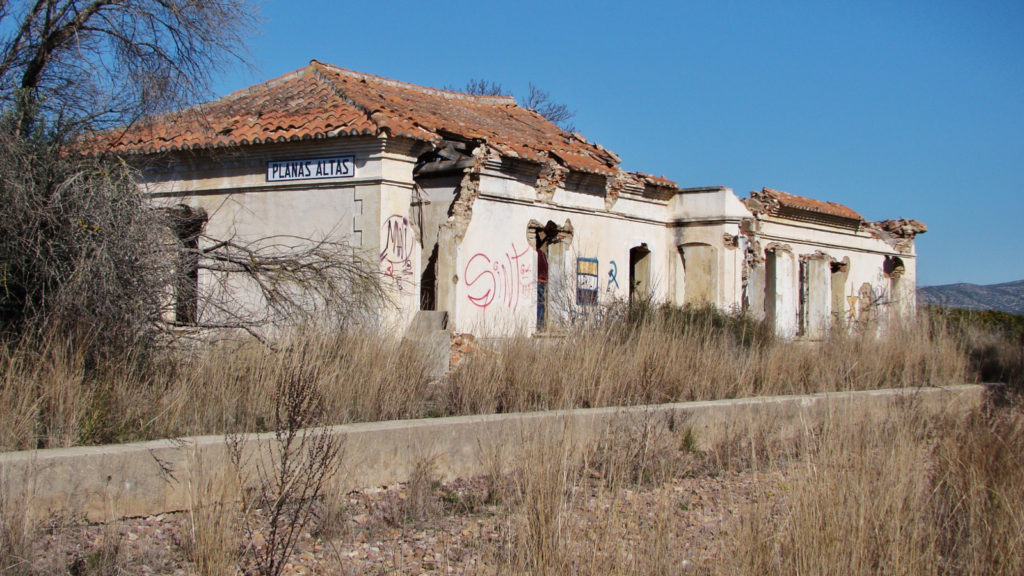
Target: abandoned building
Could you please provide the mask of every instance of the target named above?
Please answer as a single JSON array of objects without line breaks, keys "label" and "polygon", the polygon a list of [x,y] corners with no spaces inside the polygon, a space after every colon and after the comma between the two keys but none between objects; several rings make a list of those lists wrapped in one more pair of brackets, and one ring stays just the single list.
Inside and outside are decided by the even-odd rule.
[{"label": "abandoned building", "polygon": [[[726,187],[681,188],[669,179],[620,169],[617,155],[578,134],[566,133],[533,111],[519,107],[511,97],[470,95],[408,84],[313,61],[305,68],[184,112],[162,116],[118,134],[109,144],[115,152],[148,159],[142,185],[155,201],[210,215],[205,228],[214,237],[256,238],[281,235],[310,238],[340,237],[376,261],[397,302],[386,318],[398,331],[407,329],[417,316],[457,331],[489,335],[548,330],[612,303],[641,299],[679,304],[708,304],[769,319],[781,335],[818,337],[834,326],[913,313],[915,302],[915,235],[926,230],[919,221],[898,220],[870,223],[848,207],[765,188],[742,200]],[[187,318],[211,314],[200,302],[180,307]],[[201,273],[191,280],[203,286]]]}]

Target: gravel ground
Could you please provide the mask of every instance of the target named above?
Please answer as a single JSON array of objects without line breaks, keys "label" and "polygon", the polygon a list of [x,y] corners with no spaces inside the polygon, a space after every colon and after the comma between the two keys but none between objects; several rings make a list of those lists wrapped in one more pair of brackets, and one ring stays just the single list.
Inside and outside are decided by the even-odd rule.
[{"label": "gravel ground", "polygon": [[[282,572],[288,575],[492,574],[529,573],[528,556],[538,539],[526,526],[530,517],[519,500],[506,487],[496,487],[483,477],[444,484],[400,485],[350,493],[318,507],[317,517],[300,537]],[[756,500],[765,501],[786,490],[785,474],[777,468],[775,472],[720,472],[675,479],[655,486],[629,486],[613,490],[593,472],[566,490],[561,509],[548,540],[561,565],[572,573],[705,573],[715,566],[727,534],[744,508]],[[35,574],[194,574],[198,571],[186,552],[191,523],[188,513],[175,513],[98,525],[55,517],[27,544]],[[241,537],[238,548],[243,570],[252,571],[252,551],[267,541],[264,533],[252,532]]]}]

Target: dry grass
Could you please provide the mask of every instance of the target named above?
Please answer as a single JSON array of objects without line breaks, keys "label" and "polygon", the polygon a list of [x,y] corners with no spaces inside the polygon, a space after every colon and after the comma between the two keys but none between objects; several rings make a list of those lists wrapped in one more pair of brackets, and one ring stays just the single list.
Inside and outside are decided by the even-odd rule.
[{"label": "dry grass", "polygon": [[851,336],[838,330],[825,342],[797,342],[774,339],[761,324],[709,310],[681,310],[667,307],[647,311],[642,318],[613,317],[599,324],[568,331],[563,338],[537,339],[522,337],[498,342],[485,354],[478,354],[466,367],[453,374],[447,386],[447,413],[506,412],[575,406],[593,407],[753,396],[962,383],[967,378],[964,354],[958,341],[945,332],[919,323],[892,327],[880,335],[872,328]]},{"label": "dry grass", "polygon": [[[965,418],[930,417],[907,405],[880,421],[878,415],[837,414],[823,426],[780,435],[775,422],[756,420],[729,423],[713,447],[704,447],[685,423],[652,418],[622,419],[593,446],[576,446],[565,430],[484,456],[490,471],[480,495],[444,489],[428,459],[416,466],[407,484],[378,507],[380,526],[406,534],[451,515],[495,514],[504,527],[501,538],[476,550],[483,563],[510,572],[541,574],[674,574],[687,564],[707,573],[1008,574],[1024,563],[1024,410],[1005,406]],[[986,341],[999,350],[1000,366],[1012,366],[1016,345],[948,330],[933,321],[852,334],[836,333],[822,343],[775,340],[760,324],[710,311],[662,308],[615,316],[547,339],[520,338],[480,343],[467,362],[442,380],[431,375],[433,360],[416,343],[356,332],[333,334],[298,330],[280,337],[271,348],[252,340],[227,340],[190,348],[150,350],[95,363],[64,338],[0,347],[0,445],[3,449],[60,446],[198,434],[280,429],[280,383],[294,381],[317,392],[318,424],[459,414],[636,404],[747,396],[958,383],[972,379],[970,361]],[[191,486],[192,503],[177,539],[181,560],[198,573],[228,573],[253,564],[253,548],[238,531],[247,521],[230,501],[230,484],[197,468]],[[730,552],[703,563],[693,548],[679,545],[688,497],[665,488],[681,479],[752,474],[757,493],[750,504],[710,535],[716,548]],[[106,529],[91,548],[51,571],[31,568],[23,560],[35,555],[40,526],[29,526],[16,502],[0,502],[0,569],[13,573],[107,573],[136,561],[115,528]],[[350,538],[354,532],[331,524],[345,523],[344,498],[329,492],[314,527],[320,537]],[[760,486],[756,478],[784,478]]]},{"label": "dry grass", "polygon": [[[507,511],[518,523],[502,560],[509,570],[543,574],[676,574],[686,565],[706,574],[1017,574],[1024,563],[1024,414],[1022,408],[979,409],[963,416],[929,413],[911,402],[883,411],[837,409],[824,423],[790,439],[752,434],[739,449],[730,435],[703,452],[688,448],[686,430],[654,429],[663,444],[657,458],[668,473],[660,477],[649,476],[638,451],[649,431],[616,429],[617,444],[604,442],[584,454],[584,467],[565,439],[524,448],[519,476],[528,479],[517,504]],[[679,537],[687,529],[673,509],[687,506],[684,494],[664,489],[679,477],[742,473],[754,478],[752,502],[740,508],[709,536],[716,551],[711,561],[698,561],[698,552]],[[771,430],[771,422],[753,423],[751,429]],[[736,457],[757,443],[749,458]],[[637,512],[634,503],[647,501]]]},{"label": "dry grass", "polygon": [[275,387],[301,360],[317,366],[311,385],[322,391],[327,424],[462,414],[623,405],[767,395],[959,383],[969,379],[967,358],[960,340],[924,322],[890,329],[881,334],[873,329],[850,335],[838,331],[825,342],[796,342],[773,339],[760,324],[708,310],[650,309],[639,316],[613,313],[602,322],[573,328],[559,337],[539,339],[523,337],[479,344],[475,354],[455,371],[438,381],[430,369],[436,362],[421,345],[373,333],[296,330],[278,338],[272,347],[242,337],[189,348],[142,350],[97,364],[76,351],[84,349],[61,337],[0,346],[0,450],[105,443],[189,435],[268,430],[273,426]]},{"label": "dry grass", "polygon": [[519,456],[520,465],[514,476],[515,498],[509,501],[509,511],[513,529],[514,543],[509,560],[514,568],[533,574],[571,574],[571,546],[575,543],[570,533],[569,518],[576,499],[580,497],[582,473],[580,447],[574,443],[567,428],[526,440]]},{"label": "dry grass", "polygon": [[911,408],[897,413],[882,426],[868,424],[870,419],[845,417],[831,423],[821,434],[819,448],[800,460],[791,475],[791,488],[783,498],[765,498],[746,511],[733,537],[735,555],[718,567],[721,574],[1018,574],[1024,558],[1024,413],[1019,409],[1003,409],[993,413],[976,412],[963,419],[927,419]]},{"label": "dry grass", "polygon": [[[316,542],[329,551],[313,573],[441,573],[449,567],[460,573],[519,574],[943,574],[1017,574],[1024,556],[1024,407],[980,408],[962,415],[927,412],[910,401],[883,410],[836,409],[819,424],[805,428],[799,436],[779,436],[770,418],[741,423],[709,446],[684,426],[657,419],[623,418],[596,445],[580,446],[565,427],[507,446],[514,468],[502,474],[504,481],[479,478],[475,484],[440,485],[434,478],[429,460],[422,461],[405,485],[379,493],[374,506],[325,516],[322,521],[345,525],[320,527]],[[196,573],[233,573],[250,562],[235,544],[224,515],[211,512],[219,496],[217,482],[196,482],[195,506],[182,517],[182,533],[198,535],[182,539],[177,566]],[[104,567],[135,573],[138,553],[118,537],[116,526],[91,529],[100,541],[72,558],[77,573],[96,573]],[[410,566],[425,555],[407,546],[434,533],[449,556]],[[393,550],[383,565],[357,564],[348,550]],[[23,554],[39,555],[34,545],[44,527],[23,530]],[[44,571],[33,567],[24,574],[64,573],[58,568]],[[478,538],[483,526],[495,531],[495,538]],[[13,508],[6,519],[23,529]],[[487,502],[498,483],[502,497]],[[204,529],[212,540],[201,543]]]},{"label": "dry grass", "polygon": [[186,486],[189,499],[189,504],[179,541],[185,555],[195,566],[198,574],[202,576],[211,576],[232,573],[237,564],[242,533],[240,526],[241,516],[236,498],[239,493],[239,486],[235,477],[226,470],[207,470],[207,462],[196,452],[190,460]]},{"label": "dry grass", "polygon": [[218,342],[197,350],[157,351],[145,360],[132,357],[107,360],[101,367],[91,367],[66,343],[53,338],[40,344],[0,345],[0,451],[104,443],[205,434],[271,430],[274,419],[276,385],[302,360],[318,366],[311,384],[324,392],[325,418],[330,424],[420,417],[426,415],[429,388],[428,363],[423,351],[410,344],[375,335],[349,334],[335,335],[295,333],[279,340],[273,350],[251,339]]},{"label": "dry grass", "polygon": [[[9,574],[16,576],[29,573],[32,562],[31,531],[32,527],[28,515],[28,502],[29,494],[7,495],[5,491],[0,491],[0,574]],[[5,471],[0,467],[0,481],[7,481]]]}]

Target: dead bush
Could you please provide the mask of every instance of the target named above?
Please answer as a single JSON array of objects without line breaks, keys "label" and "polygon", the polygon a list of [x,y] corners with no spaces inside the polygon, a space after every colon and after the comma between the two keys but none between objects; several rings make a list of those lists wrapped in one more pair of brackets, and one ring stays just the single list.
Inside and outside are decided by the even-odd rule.
[{"label": "dead bush", "polygon": [[170,285],[175,248],[160,231],[166,228],[160,213],[152,209],[135,185],[130,167],[120,161],[72,155],[60,143],[20,139],[5,122],[0,122],[0,200],[6,215],[0,222],[0,321],[8,336],[45,337],[52,333],[68,334],[90,361],[113,353],[149,343],[154,336],[164,287]]},{"label": "dead bush", "polygon": [[587,464],[591,475],[601,480],[608,490],[617,490],[624,487],[632,487],[658,485],[672,478],[683,477],[697,470],[698,460],[690,429],[673,418],[661,417],[649,412],[638,414],[626,412],[620,415],[602,435],[596,446],[588,456]]},{"label": "dead bush", "polygon": [[228,448],[243,496],[242,508],[244,529],[254,569],[263,576],[278,576],[282,571],[300,535],[313,519],[318,503],[330,481],[341,453],[341,443],[323,427],[323,398],[318,385],[318,366],[310,362],[306,355],[297,355],[286,367],[286,371],[278,381],[274,401],[273,440],[253,446],[250,452],[239,436],[228,436]]}]

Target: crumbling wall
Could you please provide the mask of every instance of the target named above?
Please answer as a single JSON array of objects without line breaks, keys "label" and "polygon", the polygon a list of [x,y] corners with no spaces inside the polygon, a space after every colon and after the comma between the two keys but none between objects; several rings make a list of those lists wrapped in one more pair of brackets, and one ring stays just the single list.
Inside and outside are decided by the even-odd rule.
[{"label": "crumbling wall", "polygon": [[[859,223],[856,228],[832,224],[814,216],[777,214],[776,199],[756,193],[743,201],[754,216],[740,226],[747,242],[744,283],[744,300],[747,310],[757,318],[759,308],[758,295],[763,292],[765,316],[770,318],[779,333],[785,335],[789,333],[789,305],[780,293],[781,269],[778,259],[770,254],[772,245],[786,245],[797,259],[794,293],[798,296],[796,311],[797,334],[813,338],[824,336],[833,325],[853,326],[894,319],[902,315],[913,314],[915,264],[913,238],[927,229],[921,222],[903,219],[871,223]],[[759,272],[758,254],[762,243],[767,245],[764,274]],[[758,288],[763,279],[763,289]]]},{"label": "crumbling wall", "polygon": [[556,190],[564,184],[566,175],[568,170],[552,159],[549,159],[542,167],[535,184],[536,194],[537,201],[541,203],[552,203]]},{"label": "crumbling wall", "polygon": [[627,184],[631,183],[633,180],[629,174],[619,169],[614,175],[607,178],[605,194],[605,209],[610,211],[616,203],[620,194]]},{"label": "crumbling wall", "polygon": [[445,226],[451,229],[454,238],[457,244],[462,241],[473,215],[473,206],[480,192],[480,174],[491,153],[486,144],[482,144],[473,149],[471,154],[473,161],[471,165],[464,169],[464,174],[455,199],[451,206],[449,219]]},{"label": "crumbling wall", "polygon": [[914,240],[917,235],[927,232],[927,226],[922,222],[910,219],[901,218],[874,222],[864,223],[864,228],[875,237],[884,241],[902,254],[909,254],[913,252]]}]

